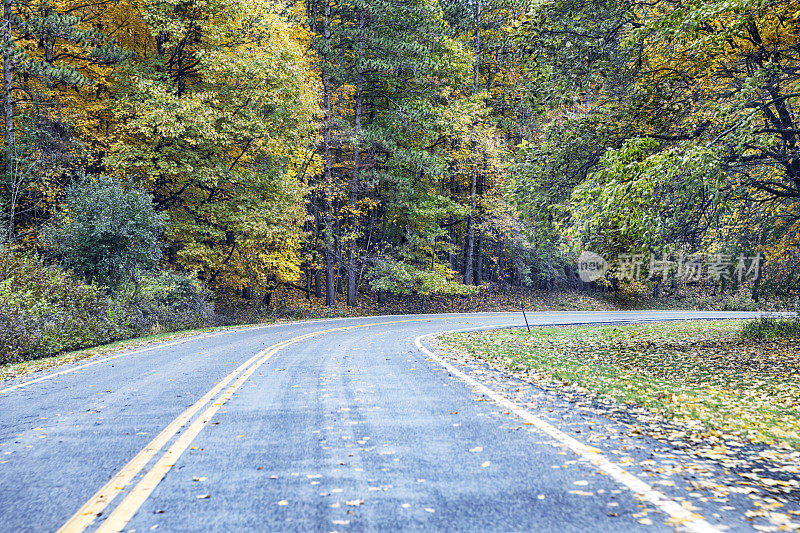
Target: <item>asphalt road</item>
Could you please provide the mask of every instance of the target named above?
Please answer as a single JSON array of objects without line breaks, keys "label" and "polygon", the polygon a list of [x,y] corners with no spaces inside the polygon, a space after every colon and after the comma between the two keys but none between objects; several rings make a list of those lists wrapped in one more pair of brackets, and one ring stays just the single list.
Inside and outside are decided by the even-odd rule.
[{"label": "asphalt road", "polygon": [[[67,365],[0,384],[0,531],[151,531],[317,531],[430,530],[485,531],[672,531],[664,522],[679,510],[669,493],[658,492],[575,437],[563,434],[540,413],[500,404],[486,391],[420,349],[414,339],[429,333],[470,328],[524,325],[522,314],[488,314],[403,316],[329,320],[247,328],[198,336]],[[672,312],[528,314],[531,325],[744,317],[750,313]],[[689,520],[682,528],[712,531],[735,515],[721,511],[715,521]],[[645,505],[660,517],[647,526],[633,516]],[[526,431],[508,430],[510,420],[525,420]],[[560,468],[567,454],[578,460],[575,469]],[[591,488],[592,499],[580,494]]]}]

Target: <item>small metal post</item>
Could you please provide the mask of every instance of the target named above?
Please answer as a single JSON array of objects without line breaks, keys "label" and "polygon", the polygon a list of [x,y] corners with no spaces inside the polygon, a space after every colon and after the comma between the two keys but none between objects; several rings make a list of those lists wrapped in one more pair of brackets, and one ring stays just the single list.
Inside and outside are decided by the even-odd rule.
[{"label": "small metal post", "polygon": [[522,311],[525,321],[528,333],[529,331],[530,333],[530,328],[525,311],[525,309],[524,302],[521,302],[521,307]]}]

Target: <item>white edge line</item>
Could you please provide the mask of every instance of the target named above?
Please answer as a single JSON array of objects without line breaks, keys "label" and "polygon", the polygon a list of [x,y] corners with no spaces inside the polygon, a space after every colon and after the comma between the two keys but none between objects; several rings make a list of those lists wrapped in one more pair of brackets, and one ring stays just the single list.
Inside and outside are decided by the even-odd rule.
[{"label": "white edge line", "polygon": [[[343,321],[373,318],[391,318],[410,315],[380,315],[376,316],[352,317],[338,317],[326,319],[314,319],[294,322],[260,325],[233,326],[222,331],[191,335],[176,341],[165,343],[157,343],[151,346],[121,353],[55,372],[1,389],[0,394],[4,394],[62,375],[74,372],[98,364],[125,356],[138,354],[152,350],[168,347],[196,340],[209,338],[232,333],[257,330],[304,323],[313,323]],[[640,311],[618,310],[620,311],[558,311],[530,312],[530,316],[568,315],[603,314],[623,314],[643,313]],[[509,314],[516,315],[520,313],[515,311],[501,311],[497,312],[465,313],[440,313],[428,315],[417,315],[434,319],[438,317],[467,318],[480,314],[497,315]],[[718,313],[735,315],[740,314],[758,315],[758,312],[740,312],[732,311],[724,312],[707,311],[706,314]],[[682,310],[649,310],[643,312],[652,314],[661,313],[680,313]],[[793,313],[773,313],[778,315],[787,316]],[[737,316],[728,317],[744,319],[749,317]],[[709,317],[709,319],[725,319],[720,317]],[[706,317],[694,317],[694,319],[703,319]],[[471,328],[466,331],[475,329]]]},{"label": "white edge line", "polygon": [[720,533],[720,530],[698,516],[694,515],[688,510],[664,494],[612,462],[604,455],[587,446],[531,413],[487,386],[461,371],[432,352],[421,343],[423,339],[441,334],[492,329],[499,329],[519,326],[515,324],[478,328],[470,328],[432,333],[416,337],[414,343],[418,349],[460,379],[490,398],[497,404],[507,409],[579,456],[581,460],[588,462],[642,499],[648,501],[677,522],[688,531],[699,533]]},{"label": "white edge line", "polygon": [[[178,345],[196,340],[209,338],[243,330],[240,328],[216,332],[202,333],[198,335],[193,335],[171,342],[154,344],[150,346],[129,351],[106,357],[76,366],[72,366],[66,369],[48,374],[37,378],[22,382],[0,390],[0,394],[23,388],[29,385],[83,369],[98,364],[126,356],[138,354],[157,349]],[[271,327],[274,325],[269,325],[261,327]],[[261,329],[259,328],[247,328],[250,329]]]},{"label": "white edge line", "polygon": [[[23,388],[29,385],[54,378],[58,376],[74,372],[98,364],[126,356],[138,354],[149,351],[227,334],[273,328],[284,326],[308,323],[323,323],[361,319],[378,318],[391,318],[410,315],[382,315],[378,316],[348,317],[338,317],[323,319],[314,319],[292,322],[268,324],[240,325],[227,327],[222,331],[191,334],[172,342],[157,342],[150,346],[129,351],[123,347],[119,349],[122,353],[106,357],[75,366],[16,384],[0,390],[0,394],[6,393]],[[430,315],[431,319],[439,316],[468,317],[475,314],[471,313],[447,313],[443,314]],[[492,313],[488,312],[483,314],[501,315],[506,314],[516,314],[512,312],[504,312]]]}]

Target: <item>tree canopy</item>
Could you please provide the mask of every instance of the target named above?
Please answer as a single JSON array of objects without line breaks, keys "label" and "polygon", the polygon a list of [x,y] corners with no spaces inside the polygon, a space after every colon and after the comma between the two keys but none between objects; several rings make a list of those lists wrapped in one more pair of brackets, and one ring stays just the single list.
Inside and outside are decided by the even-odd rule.
[{"label": "tree canopy", "polygon": [[[2,241],[24,249],[44,248],[42,236],[62,232],[84,174],[111,176],[122,195],[139,189],[152,196],[153,220],[166,220],[154,257],[167,269],[190,272],[213,290],[267,298],[281,284],[304,288],[333,305],[338,295],[354,306],[362,293],[466,294],[487,283],[544,286],[580,284],[573,260],[584,249],[608,256],[713,254],[762,258],[771,269],[773,287],[788,291],[799,289],[794,269],[800,226],[800,128],[797,124],[800,2],[792,0],[689,0],[685,2],[624,0],[130,0],[96,2],[9,0],[4,3],[4,163],[0,189]],[[87,277],[104,275],[70,264]]]}]

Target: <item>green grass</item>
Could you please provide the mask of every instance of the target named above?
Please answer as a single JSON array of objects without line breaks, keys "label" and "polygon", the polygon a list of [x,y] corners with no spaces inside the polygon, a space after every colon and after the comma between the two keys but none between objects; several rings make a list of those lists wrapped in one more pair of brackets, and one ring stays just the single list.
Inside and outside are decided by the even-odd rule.
[{"label": "green grass", "polygon": [[745,338],[756,340],[768,340],[784,338],[800,338],[800,316],[796,316],[790,317],[785,317],[763,316],[757,319],[748,321],[742,328],[742,333]]},{"label": "green grass", "polygon": [[116,352],[126,349],[139,347],[159,342],[163,342],[178,338],[242,326],[220,326],[161,333],[118,341],[104,345],[79,350],[53,356],[4,365],[0,365],[0,381],[14,378],[38,371],[64,364],[76,362],[97,355],[102,355]]},{"label": "green grass", "polygon": [[337,314],[332,312],[330,316],[306,318],[305,316],[291,316],[283,315],[252,317],[247,321],[230,325],[208,327],[160,333],[116,341],[108,344],[82,349],[53,356],[29,360],[21,362],[0,365],[0,382],[64,364],[73,363],[94,356],[107,354],[160,342],[165,342],[173,339],[222,330],[252,327],[263,325],[286,323],[301,321],[312,321],[348,317],[344,314]]},{"label": "green grass", "polygon": [[505,365],[513,369],[528,371],[536,379],[574,384],[624,403],[636,404],[690,428],[702,424],[700,433],[736,436],[754,442],[780,443],[800,450],[800,346],[797,336],[772,337],[768,340],[755,340],[746,336],[748,325],[741,321],[700,321],[621,326],[538,328],[531,331],[513,330],[445,335],[443,340],[454,347]]}]

